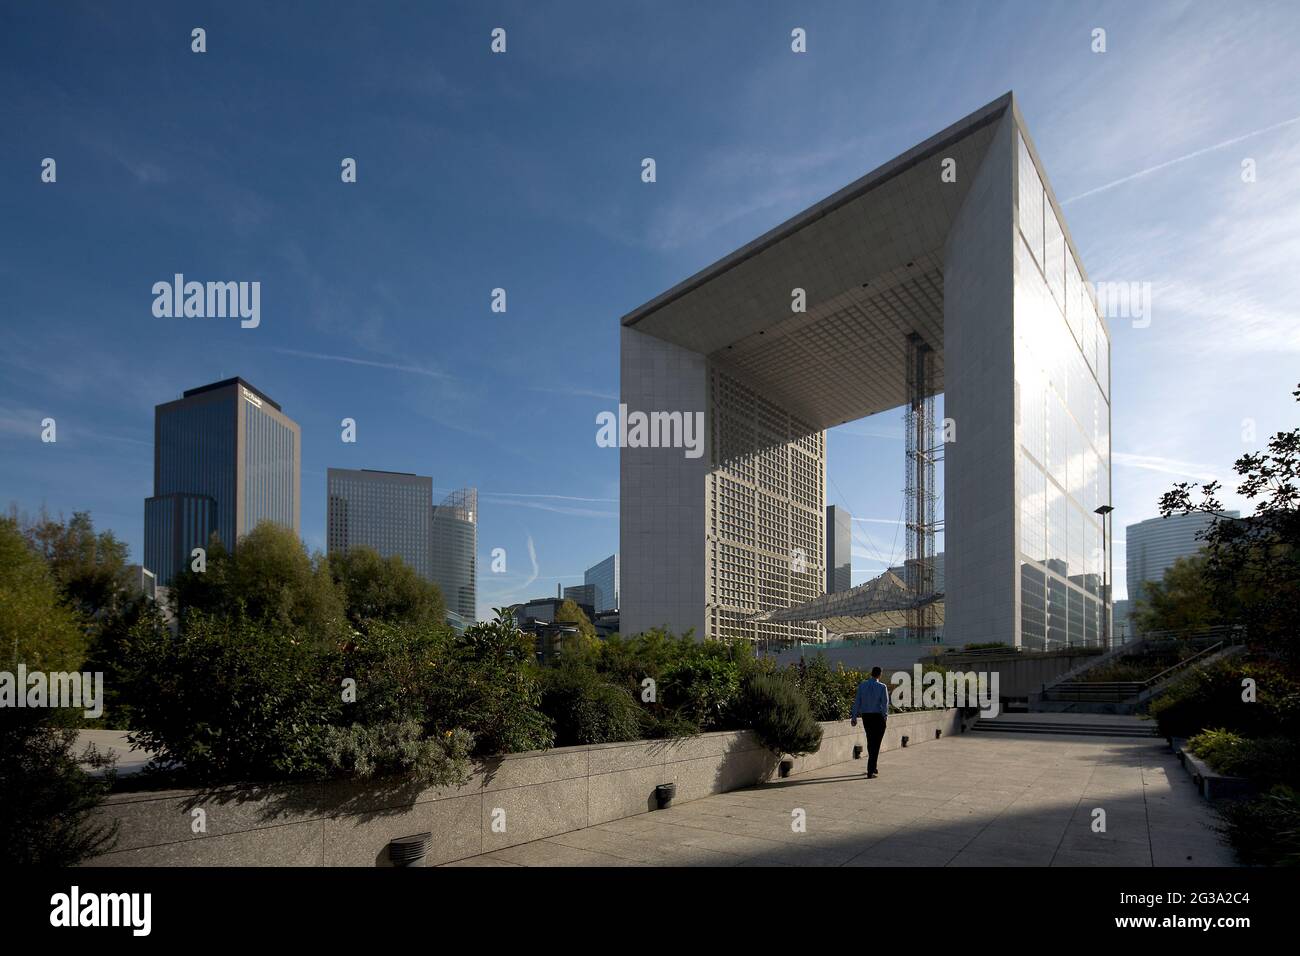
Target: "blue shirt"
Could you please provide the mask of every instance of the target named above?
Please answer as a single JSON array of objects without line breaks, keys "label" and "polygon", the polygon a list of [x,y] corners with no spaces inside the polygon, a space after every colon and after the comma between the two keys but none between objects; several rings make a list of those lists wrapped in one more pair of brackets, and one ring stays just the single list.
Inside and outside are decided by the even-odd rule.
[{"label": "blue shirt", "polygon": [[873,677],[861,682],[858,686],[851,714],[853,718],[866,714],[878,714],[887,718],[889,711],[889,695],[887,686]]}]

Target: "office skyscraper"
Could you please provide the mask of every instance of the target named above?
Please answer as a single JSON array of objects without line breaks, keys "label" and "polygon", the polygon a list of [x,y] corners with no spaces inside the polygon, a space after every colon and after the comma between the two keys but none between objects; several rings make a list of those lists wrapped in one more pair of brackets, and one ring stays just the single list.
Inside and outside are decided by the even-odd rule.
[{"label": "office skyscraper", "polygon": [[[1111,505],[1110,336],[1103,302],[1088,277],[1014,97],[1008,93],[621,317],[620,404],[635,410],[700,410],[709,428],[704,454],[684,455],[665,424],[645,443],[620,446],[620,548],[627,573],[619,615],[626,634],[658,626],[720,639],[816,640],[818,618],[773,614],[814,603],[825,587],[826,429],[905,405],[909,422],[905,447],[908,556],[919,587],[932,593],[936,525],[942,519],[946,560],[943,625],[949,641],[998,641],[1029,649],[1101,644],[1111,629],[1109,543],[1102,516]],[[960,433],[942,442],[944,503],[936,502],[933,400],[938,393]],[[807,292],[806,309],[791,312],[791,290]]]},{"label": "office skyscraper", "polygon": [[619,555],[616,553],[586,570],[584,576],[584,584],[594,586],[594,607],[596,613],[617,610],[619,606],[620,569],[619,564]]},{"label": "office skyscraper", "polygon": [[596,589],[595,585],[589,584],[569,586],[563,589],[563,599],[571,600],[577,604],[595,607]]},{"label": "office skyscraper", "polygon": [[852,587],[851,522],[853,517],[842,507],[831,505],[827,507],[826,522],[826,566],[827,578],[826,593],[832,593],[847,591]]},{"label": "office skyscraper", "polygon": [[235,549],[239,539],[263,521],[271,521],[300,533],[301,431],[297,423],[285,416],[276,402],[239,377],[184,391],[182,398],[155,407],[154,495],[145,501],[144,563],[161,585],[169,585],[177,572],[188,565],[194,547],[207,547],[214,533],[227,549]]},{"label": "office skyscraper", "polygon": [[432,536],[432,479],[414,474],[364,469],[360,470],[329,468],[327,476],[328,505],[327,522],[327,547],[329,555],[344,554],[354,547],[370,547],[384,557],[398,557],[427,581],[433,581]]},{"label": "office skyscraper", "polygon": [[[1142,597],[1143,584],[1162,581],[1165,573],[1179,558],[1194,557],[1204,545],[1196,536],[1208,528],[1212,521],[1211,515],[1193,514],[1148,519],[1126,527],[1126,583],[1130,605]],[[1240,512],[1230,511],[1227,515],[1235,519]]]},{"label": "office skyscraper", "polygon": [[432,510],[432,556],[434,581],[439,585],[447,608],[469,622],[477,620],[476,603],[477,491],[473,488],[464,488],[453,492]]}]

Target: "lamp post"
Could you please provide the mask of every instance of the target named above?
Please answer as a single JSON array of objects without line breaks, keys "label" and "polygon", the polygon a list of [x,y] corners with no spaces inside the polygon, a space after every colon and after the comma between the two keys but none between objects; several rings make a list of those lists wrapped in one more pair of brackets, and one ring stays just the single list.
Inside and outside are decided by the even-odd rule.
[{"label": "lamp post", "polygon": [[1104,647],[1108,650],[1110,649],[1110,629],[1111,607],[1109,585],[1109,565],[1108,538],[1107,533],[1108,517],[1114,508],[1108,504],[1099,506],[1094,511],[1103,518],[1103,580],[1102,584],[1103,604],[1103,627],[1105,631],[1103,638]]}]

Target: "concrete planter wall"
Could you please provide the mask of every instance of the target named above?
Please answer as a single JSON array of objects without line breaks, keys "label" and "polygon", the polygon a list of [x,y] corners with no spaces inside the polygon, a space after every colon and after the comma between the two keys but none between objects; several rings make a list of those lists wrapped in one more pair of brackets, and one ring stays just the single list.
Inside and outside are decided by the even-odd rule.
[{"label": "concrete planter wall", "polygon": [[1185,738],[1174,738],[1169,743],[1197,787],[1198,791],[1205,800],[1210,801],[1229,799],[1244,799],[1256,796],[1259,790],[1251,779],[1243,777],[1229,776],[1216,772],[1204,761],[1187,750]]},{"label": "concrete planter wall", "polygon": [[[91,860],[88,865],[211,865],[388,866],[388,841],[430,830],[434,840],[426,864],[438,864],[654,810],[656,785],[676,783],[675,804],[764,782],[776,776],[778,757],[762,747],[750,731],[709,733],[691,738],[581,746],[505,756],[480,765],[465,786],[445,789],[338,782],[315,784],[123,793],[109,798],[99,812],[120,822],[116,850]],[[934,739],[937,728],[947,735],[961,732],[958,710],[898,714],[890,718],[883,749],[896,749],[905,733],[915,745]],[[823,723],[824,740],[818,753],[794,759],[795,774],[851,760],[853,744],[865,742],[862,730],[840,721]]]}]

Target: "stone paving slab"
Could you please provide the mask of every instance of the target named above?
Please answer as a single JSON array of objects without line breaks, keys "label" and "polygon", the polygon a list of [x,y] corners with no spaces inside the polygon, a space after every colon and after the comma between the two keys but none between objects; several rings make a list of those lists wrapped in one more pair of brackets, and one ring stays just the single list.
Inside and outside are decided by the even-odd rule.
[{"label": "stone paving slab", "polygon": [[[969,734],[882,754],[879,778],[865,779],[863,761],[850,761],[756,787],[734,791],[496,851],[448,865],[466,866],[1155,866],[1232,866],[1235,857],[1212,828],[1216,819],[1163,741],[1146,739]],[[1105,832],[1095,831],[1096,810],[1105,811]]]}]

